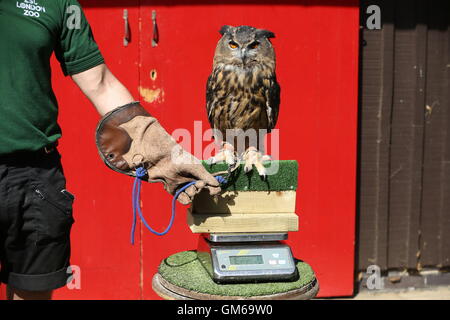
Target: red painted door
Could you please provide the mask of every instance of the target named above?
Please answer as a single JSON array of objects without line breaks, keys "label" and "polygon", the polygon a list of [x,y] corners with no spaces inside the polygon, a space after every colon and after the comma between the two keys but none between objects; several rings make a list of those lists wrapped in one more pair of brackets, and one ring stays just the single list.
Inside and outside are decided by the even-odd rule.
[{"label": "red painted door", "polygon": [[[205,83],[211,69],[215,45],[220,36],[218,30],[223,24],[252,26],[269,29],[277,35],[273,42],[277,55],[277,76],[282,88],[280,115],[277,126],[280,130],[280,159],[297,159],[300,165],[297,213],[300,217],[300,232],[290,234],[289,242],[296,257],[310,263],[318,276],[321,287],[319,296],[344,296],[353,293],[356,151],[359,2],[355,0],[337,1],[222,1],[218,3],[201,1],[123,0],[91,0],[81,1],[96,38],[111,70],[170,132],[181,127],[200,135],[209,127],[205,110]],[[131,216],[131,195],[132,179],[114,172],[104,166],[97,154],[94,142],[94,132],[99,117],[94,109],[70,79],[63,77],[54,60],[54,86],[60,105],[60,123],[64,131],[60,147],[70,190],[76,195],[72,263],[80,268],[79,281],[72,289],[64,288],[55,293],[56,299],[149,299],[158,298],[151,288],[151,280],[161,260],[173,253],[195,248],[197,237],[190,232],[186,222],[186,208],[179,206],[175,223],[170,233],[163,237],[154,236],[141,227],[136,233],[136,245],[130,246],[129,239]],[[158,185],[144,184],[142,196],[144,214],[155,229],[162,230],[169,221],[171,197]],[[123,9],[128,9],[132,40],[126,48],[123,44],[124,26]],[[152,14],[155,9],[160,41],[155,48],[151,44],[153,31]],[[190,142],[194,150],[210,142]],[[194,131],[194,121],[203,126]]]}]

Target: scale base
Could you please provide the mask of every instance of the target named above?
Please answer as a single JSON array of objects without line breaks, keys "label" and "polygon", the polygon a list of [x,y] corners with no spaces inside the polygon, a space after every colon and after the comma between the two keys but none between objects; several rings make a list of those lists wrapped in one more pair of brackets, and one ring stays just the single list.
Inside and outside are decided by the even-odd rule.
[{"label": "scale base", "polygon": [[154,291],[162,298],[168,300],[305,300],[314,298],[317,294],[319,290],[319,284],[311,267],[305,262],[296,260],[299,273],[302,274],[302,278],[292,282],[257,283],[247,284],[231,284],[223,285],[215,283],[205,271],[203,267],[198,260],[196,251],[185,251],[173,255],[163,260],[158,269],[158,273],[154,275],[152,285]]},{"label": "scale base", "polygon": [[301,288],[285,292],[268,295],[259,295],[246,297],[238,296],[232,296],[218,295],[192,291],[172,284],[166,280],[158,273],[156,273],[153,278],[152,283],[152,289],[156,292],[158,296],[166,300],[309,300],[314,298],[317,294],[319,290],[319,284],[316,279],[307,285]]}]

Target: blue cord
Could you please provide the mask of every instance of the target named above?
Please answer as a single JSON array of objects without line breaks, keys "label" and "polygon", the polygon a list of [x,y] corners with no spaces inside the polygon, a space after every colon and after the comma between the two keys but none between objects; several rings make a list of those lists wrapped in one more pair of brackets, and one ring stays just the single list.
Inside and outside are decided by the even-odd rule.
[{"label": "blue cord", "polygon": [[[171,216],[170,221],[166,229],[162,232],[155,231],[147,222],[144,217],[140,205],[140,201],[141,185],[142,179],[146,176],[147,172],[145,168],[140,167],[136,169],[136,177],[134,181],[132,193],[133,217],[131,232],[131,244],[134,245],[134,237],[136,225],[137,218],[136,211],[138,212],[141,220],[147,229],[155,235],[162,236],[168,233],[172,226],[174,221],[175,215],[176,201],[180,194],[184,191],[189,187],[198,181],[193,181],[188,183],[179,189],[175,194],[172,200],[172,212]],[[221,176],[215,176],[217,181],[222,184],[227,182],[226,179]]]}]

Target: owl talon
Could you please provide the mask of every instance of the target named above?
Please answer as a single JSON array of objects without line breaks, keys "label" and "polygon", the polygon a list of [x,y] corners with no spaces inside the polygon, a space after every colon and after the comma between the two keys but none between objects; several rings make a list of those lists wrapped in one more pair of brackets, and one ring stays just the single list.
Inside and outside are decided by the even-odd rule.
[{"label": "owl talon", "polygon": [[230,145],[228,144],[224,144],[222,149],[214,156],[206,160],[207,163],[211,165],[214,164],[221,162],[225,162],[228,166],[228,169],[231,170],[230,168],[234,167],[237,161],[237,159],[234,152],[234,148]]},{"label": "owl talon", "polygon": [[253,168],[252,165],[253,164],[249,164],[247,162],[244,166],[244,172],[247,173],[251,172]]},{"label": "owl talon", "polygon": [[233,167],[235,165],[236,161],[236,159],[233,153],[226,152],[225,158],[225,162],[227,163],[229,167]]},{"label": "owl talon", "polygon": [[267,176],[266,172],[266,168],[263,166],[262,162],[258,162],[260,163],[256,163],[255,166],[261,179],[264,181],[265,181]]},{"label": "owl talon", "polygon": [[256,148],[252,147],[250,147],[242,156],[245,164],[244,166],[244,170],[247,174],[248,173],[252,170],[254,165],[258,173],[262,180],[266,181],[267,175],[266,169],[262,163],[271,157],[267,155],[263,156]]}]

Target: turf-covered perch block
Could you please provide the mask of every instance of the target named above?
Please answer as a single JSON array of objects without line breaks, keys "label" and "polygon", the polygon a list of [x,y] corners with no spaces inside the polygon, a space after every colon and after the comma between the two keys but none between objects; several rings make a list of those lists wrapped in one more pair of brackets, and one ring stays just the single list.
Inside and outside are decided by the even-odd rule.
[{"label": "turf-covered perch block", "polygon": [[[260,177],[255,169],[249,173],[245,173],[242,164],[230,177],[226,176],[228,182],[222,186],[222,193],[216,197],[211,196],[205,191],[196,196],[188,212],[188,223],[193,233],[260,232],[285,232],[298,230],[298,217],[295,212],[296,194],[298,183],[298,162],[293,160],[281,160],[279,161],[270,161],[264,164],[269,173],[265,180]],[[227,165],[222,163],[213,165],[203,164],[209,172],[214,173],[227,170]]]}]

